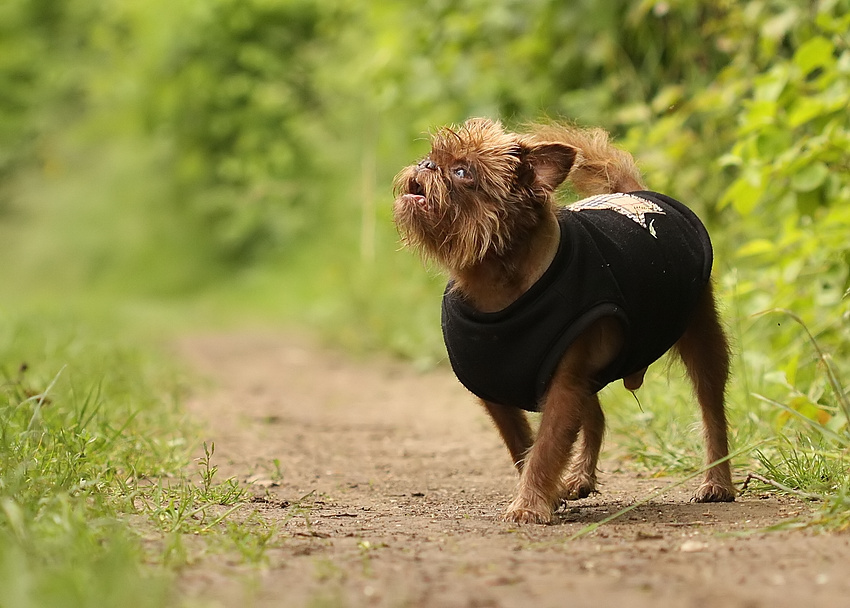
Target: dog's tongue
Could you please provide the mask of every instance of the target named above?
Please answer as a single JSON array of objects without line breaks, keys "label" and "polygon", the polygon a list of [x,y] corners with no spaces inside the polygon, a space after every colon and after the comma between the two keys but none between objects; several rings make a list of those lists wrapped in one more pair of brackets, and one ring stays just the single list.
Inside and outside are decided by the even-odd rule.
[{"label": "dog's tongue", "polygon": [[403,198],[406,202],[410,204],[414,204],[423,208],[427,206],[426,200],[425,196],[413,194],[405,194]]}]

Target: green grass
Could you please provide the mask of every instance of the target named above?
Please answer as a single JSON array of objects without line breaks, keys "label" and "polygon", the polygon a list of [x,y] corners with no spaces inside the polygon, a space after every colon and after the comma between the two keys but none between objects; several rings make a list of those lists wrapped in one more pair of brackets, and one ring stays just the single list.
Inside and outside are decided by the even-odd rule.
[{"label": "green grass", "polygon": [[[817,507],[805,523],[831,529],[846,529],[850,524],[850,479],[846,473],[850,451],[850,406],[845,372],[801,319],[790,311],[771,311],[771,315],[760,315],[738,325],[734,337],[739,349],[765,338],[764,319],[777,316],[797,329],[795,341],[771,358],[765,356],[757,367],[746,351],[736,359],[736,368],[728,392],[727,405],[730,428],[730,446],[733,451],[753,446],[733,461],[739,482],[753,472],[760,478],[747,482],[747,492],[779,492],[810,501]],[[687,384],[674,364],[669,371],[670,382],[659,376],[657,363],[645,386],[638,392],[640,405],[623,390],[606,389],[612,440],[632,464],[655,474],[689,475],[701,468],[703,448],[697,407]]]},{"label": "green grass", "polygon": [[204,445],[204,454],[193,466],[190,454],[197,449],[198,432],[181,408],[182,382],[177,365],[137,328],[102,320],[88,323],[80,318],[42,311],[36,314],[5,314],[0,322],[0,582],[2,607],[157,606],[181,605],[173,587],[174,569],[210,552],[236,552],[247,563],[261,562],[268,547],[276,540],[276,532],[251,509],[243,489],[233,480],[218,480],[213,445]]},{"label": "green grass", "polygon": [[140,351],[111,341],[84,327],[42,317],[5,318],[0,329],[1,376],[0,401],[0,579],[5,592],[0,603],[11,607],[123,605],[130,606],[163,606],[169,593],[168,575],[141,567],[142,555],[138,539],[119,519],[129,500],[125,490],[135,479],[173,474],[185,464],[186,449],[180,436],[166,430],[180,425],[173,393],[162,388],[175,385],[167,370]]},{"label": "green grass", "polygon": [[775,411],[775,423],[778,428],[775,441],[764,449],[755,453],[770,487],[805,499],[818,501],[821,505],[812,522],[828,528],[845,529],[850,525],[850,480],[847,474],[848,456],[850,452],[850,399],[843,371],[800,317],[790,311],[778,310],[769,312],[792,320],[799,328],[810,347],[816,374],[792,373],[797,382],[790,382],[785,374],[780,375],[787,392],[785,398],[776,398],[758,394],[753,396]]}]

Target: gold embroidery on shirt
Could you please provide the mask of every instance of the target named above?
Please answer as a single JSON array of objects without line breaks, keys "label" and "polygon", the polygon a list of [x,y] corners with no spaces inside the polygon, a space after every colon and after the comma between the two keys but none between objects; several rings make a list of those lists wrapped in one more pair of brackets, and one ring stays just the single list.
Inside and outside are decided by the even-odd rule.
[{"label": "gold embroidery on shirt", "polygon": [[623,193],[613,193],[593,196],[579,201],[568,206],[568,210],[576,212],[587,210],[612,210],[631,219],[645,229],[649,230],[652,236],[656,237],[654,226],[651,230],[646,221],[646,214],[651,213],[665,215],[664,211],[660,206],[653,202],[635,195]]}]

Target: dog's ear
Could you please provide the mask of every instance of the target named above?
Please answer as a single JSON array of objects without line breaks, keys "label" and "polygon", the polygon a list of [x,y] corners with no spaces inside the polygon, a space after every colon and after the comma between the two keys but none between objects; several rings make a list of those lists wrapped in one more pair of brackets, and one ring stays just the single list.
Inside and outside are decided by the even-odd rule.
[{"label": "dog's ear", "polygon": [[567,177],[578,155],[578,149],[570,145],[557,142],[542,142],[523,145],[523,157],[526,175],[520,177],[532,182],[532,186],[552,193]]}]

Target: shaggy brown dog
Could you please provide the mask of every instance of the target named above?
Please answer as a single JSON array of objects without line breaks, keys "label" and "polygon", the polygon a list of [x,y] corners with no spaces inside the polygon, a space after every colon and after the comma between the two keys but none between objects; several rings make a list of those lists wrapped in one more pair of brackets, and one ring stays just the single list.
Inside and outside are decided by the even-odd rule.
[{"label": "shaggy brown dog", "polygon": [[[521,476],[517,494],[504,515],[506,521],[548,523],[562,500],[585,497],[595,491],[597,462],[604,431],[604,418],[596,392],[606,384],[620,377],[629,390],[640,388],[647,366],[672,348],[684,362],[701,406],[709,464],[728,455],[724,397],[729,368],[729,345],[718,318],[710,278],[712,248],[702,223],[684,205],[666,196],[645,190],[632,156],[612,146],[604,130],[557,125],[537,126],[522,134],[505,132],[499,123],[479,118],[435,133],[429,156],[400,172],[395,181],[394,219],[405,243],[448,270],[451,278],[443,300],[443,331],[452,366],[462,383],[479,397],[495,423]],[[727,460],[709,469],[694,498],[699,502],[733,501],[735,493]],[[553,193],[566,179],[585,199],[567,207],[556,206]],[[523,410],[543,410],[536,439]],[[572,452],[580,433],[580,448]]]}]

